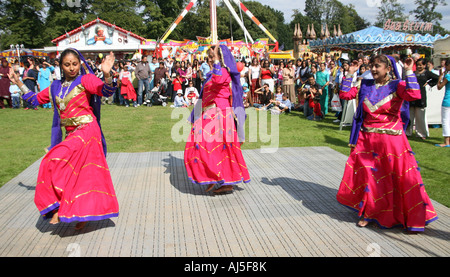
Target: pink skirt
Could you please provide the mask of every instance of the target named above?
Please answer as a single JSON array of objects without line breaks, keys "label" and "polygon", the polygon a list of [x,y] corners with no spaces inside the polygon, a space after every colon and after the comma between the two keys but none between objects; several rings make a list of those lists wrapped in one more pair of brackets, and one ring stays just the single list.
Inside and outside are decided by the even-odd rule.
[{"label": "pink skirt", "polygon": [[40,166],[35,194],[35,203],[40,213],[47,217],[51,217],[52,213],[57,211],[61,222],[86,221],[102,220],[113,217],[117,217],[119,212],[118,203],[111,177],[102,146],[100,129],[96,121],[80,127],[75,131],[67,136],[67,138],[48,152],[43,159]]},{"label": "pink skirt", "polygon": [[426,192],[420,173],[420,169],[405,135],[399,136],[365,132],[361,131],[357,144],[351,153],[346,164],[344,175],[337,194],[338,202],[359,212],[359,216],[363,216],[368,221],[375,221],[380,227],[389,228],[400,226],[411,231],[423,231],[426,224],[430,223],[438,218],[433,206]]},{"label": "pink skirt", "polygon": [[185,165],[189,179],[196,184],[205,185],[209,184],[230,185],[241,183],[242,182],[247,183],[251,180],[249,174],[241,149],[241,144],[238,140],[233,114],[231,109],[222,109],[214,107],[205,111],[202,116],[194,124],[186,144],[184,155]]}]

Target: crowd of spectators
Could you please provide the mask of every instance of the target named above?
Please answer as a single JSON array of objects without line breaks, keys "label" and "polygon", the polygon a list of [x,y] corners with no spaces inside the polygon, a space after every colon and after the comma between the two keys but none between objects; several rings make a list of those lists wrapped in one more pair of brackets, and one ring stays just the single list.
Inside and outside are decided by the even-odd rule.
[{"label": "crowd of spectators", "polygon": [[[337,94],[343,77],[346,76],[351,61],[345,54],[337,59],[332,55],[326,54],[305,59],[291,60],[274,60],[254,58],[241,60],[241,84],[244,90],[244,106],[256,108],[260,110],[269,110],[274,114],[288,113],[293,110],[302,112],[305,118],[312,120],[322,120],[329,112],[335,112],[335,123],[341,120],[342,112],[331,108],[333,96]],[[116,94],[108,98],[103,98],[103,105],[138,106],[166,105],[170,101],[173,108],[193,106],[199,97],[201,87],[206,75],[210,69],[206,60],[181,61],[143,56],[141,60],[120,60],[116,62],[112,70],[113,81],[118,87]],[[28,57],[21,68],[17,62],[11,65],[14,70],[20,74],[25,85],[31,90],[40,91],[49,86],[54,79],[61,79],[61,73],[57,59],[49,62]],[[11,85],[6,79],[10,64],[3,58],[0,70],[0,103],[0,108],[5,108],[4,99],[10,108],[39,109],[20,100],[20,91],[17,86]],[[413,54],[413,58],[420,67],[420,74],[425,74],[423,78],[437,80],[444,65],[435,69],[432,62],[420,58],[419,54]],[[356,59],[360,69],[354,74],[353,79],[354,83],[363,78],[371,78],[369,56],[359,55]],[[424,116],[423,110],[426,106],[426,93],[422,100],[411,104],[414,108],[413,116],[420,123]],[[102,79],[101,59],[92,60],[88,58],[87,62],[98,77]],[[403,76],[402,62],[407,56],[394,55],[399,71]],[[427,128],[419,128],[420,136],[426,136]],[[41,108],[51,108],[51,104],[47,104]],[[411,134],[413,129],[409,129],[407,134]],[[343,103],[340,99],[341,108]]]}]

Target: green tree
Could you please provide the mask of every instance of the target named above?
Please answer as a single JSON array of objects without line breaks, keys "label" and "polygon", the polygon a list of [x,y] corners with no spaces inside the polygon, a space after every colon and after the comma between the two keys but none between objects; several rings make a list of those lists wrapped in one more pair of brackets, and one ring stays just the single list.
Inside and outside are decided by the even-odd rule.
[{"label": "green tree", "polygon": [[413,14],[416,20],[424,22],[429,22],[433,23],[433,34],[439,33],[444,34],[448,32],[441,26],[439,21],[442,20],[442,13],[439,12],[438,9],[441,6],[445,6],[448,4],[443,0],[415,0],[416,8],[410,12]]},{"label": "green tree", "polygon": [[91,21],[97,18],[97,17],[116,25],[124,29],[132,32],[138,35],[142,36],[145,32],[145,30],[141,16],[137,12],[138,7],[138,3],[136,1],[128,0],[123,0],[119,1],[113,0],[92,0],[90,8],[90,13],[86,17],[85,22]]},{"label": "green tree", "polygon": [[323,0],[319,3],[325,7],[324,9],[314,10],[309,7],[305,8],[304,15],[298,10],[294,10],[293,20],[290,24],[291,29],[294,29],[295,24],[300,23],[303,35],[305,36],[307,31],[307,26],[314,24],[314,29],[318,37],[320,37],[322,24],[323,25],[327,24],[331,35],[333,31],[333,26],[341,25],[341,30],[343,34],[349,33],[366,28],[369,25],[365,19],[359,16],[359,15],[352,4],[346,5],[337,0]]},{"label": "green tree", "polygon": [[377,20],[374,26],[383,27],[385,22],[389,19],[393,21],[404,21],[408,18],[407,17],[404,12],[404,6],[401,4],[396,0],[381,0],[381,4],[378,10]]},{"label": "green tree", "polygon": [[80,5],[75,5],[72,7],[68,6],[66,1],[56,0],[46,0],[48,11],[46,15],[45,26],[45,31],[43,35],[45,36],[45,45],[51,45],[51,40],[59,36],[76,28],[80,27],[85,20],[86,19],[86,15],[90,12],[90,8],[93,1],[91,0],[86,0],[80,1]]},{"label": "green tree", "polygon": [[[137,3],[138,7],[141,12],[139,14],[143,23],[143,32],[145,37],[157,39],[161,37],[174,21],[186,6],[189,1],[181,0],[139,0]],[[181,32],[180,28],[176,28],[172,33],[170,37],[172,39],[181,39]]]},{"label": "green tree", "polygon": [[0,25],[2,28],[1,37],[1,49],[9,49],[9,44],[22,44],[27,48],[31,48],[42,47],[44,43],[44,38],[42,30],[44,30],[44,5],[41,1],[35,0],[10,0],[6,1],[2,1],[2,16],[0,19]]}]

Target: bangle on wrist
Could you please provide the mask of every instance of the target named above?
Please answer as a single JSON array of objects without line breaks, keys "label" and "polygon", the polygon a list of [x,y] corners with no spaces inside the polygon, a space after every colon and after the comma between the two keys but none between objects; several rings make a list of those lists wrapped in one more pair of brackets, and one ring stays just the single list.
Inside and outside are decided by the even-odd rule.
[{"label": "bangle on wrist", "polygon": [[105,79],[105,83],[109,85],[112,84],[112,77],[110,76],[111,77],[107,77],[103,78]]},{"label": "bangle on wrist", "polygon": [[26,94],[30,92],[30,90],[25,84],[21,86],[20,89],[23,94]]}]

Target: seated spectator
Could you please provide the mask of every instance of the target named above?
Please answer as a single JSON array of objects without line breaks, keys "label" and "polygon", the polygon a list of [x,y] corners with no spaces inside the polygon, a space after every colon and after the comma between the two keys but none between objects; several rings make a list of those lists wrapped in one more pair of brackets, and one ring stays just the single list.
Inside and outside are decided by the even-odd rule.
[{"label": "seated spectator", "polygon": [[306,82],[303,88],[304,100],[304,106],[303,111],[306,118],[313,114],[313,100],[316,95],[319,95],[319,98],[322,93],[322,89],[321,88],[317,83],[315,79],[314,75],[310,74],[308,77]]},{"label": "seated spectator", "polygon": [[266,83],[261,87],[255,90],[254,92],[260,94],[259,99],[260,99],[260,103],[254,103],[254,107],[259,108],[260,108],[269,104],[270,104],[270,100],[273,100],[272,91],[270,91],[269,84]]},{"label": "seated spectator", "polygon": [[186,87],[184,96],[185,98],[185,100],[188,105],[189,106],[194,105],[199,97],[199,94],[196,88],[194,85],[192,80],[190,80],[188,84],[188,87]]},{"label": "seated spectator", "polygon": [[281,101],[278,101],[272,100],[274,105],[272,109],[273,111],[274,109],[276,115],[278,112],[280,113],[288,113],[291,111],[291,107],[292,105],[289,99],[288,100],[288,95],[285,93],[284,93]]},{"label": "seated spectator", "polygon": [[275,96],[275,100],[278,101],[282,101],[283,92],[282,90],[282,86],[277,86]]},{"label": "seated spectator", "polygon": [[188,103],[186,102],[181,89],[180,88],[177,92],[177,95],[175,96],[174,103],[173,107],[177,108],[180,107],[188,107]]},{"label": "seated spectator", "polygon": [[297,103],[293,106],[292,110],[297,111],[298,111],[302,112],[304,108],[305,99],[304,98],[304,94],[302,90],[303,90],[301,86],[300,86],[298,87],[297,88],[297,99],[298,103]]},{"label": "seated spectator", "polygon": [[316,96],[313,100],[313,114],[306,118],[309,120],[313,120],[315,121],[324,119],[323,118],[323,114],[321,108],[320,99],[321,98]]}]

